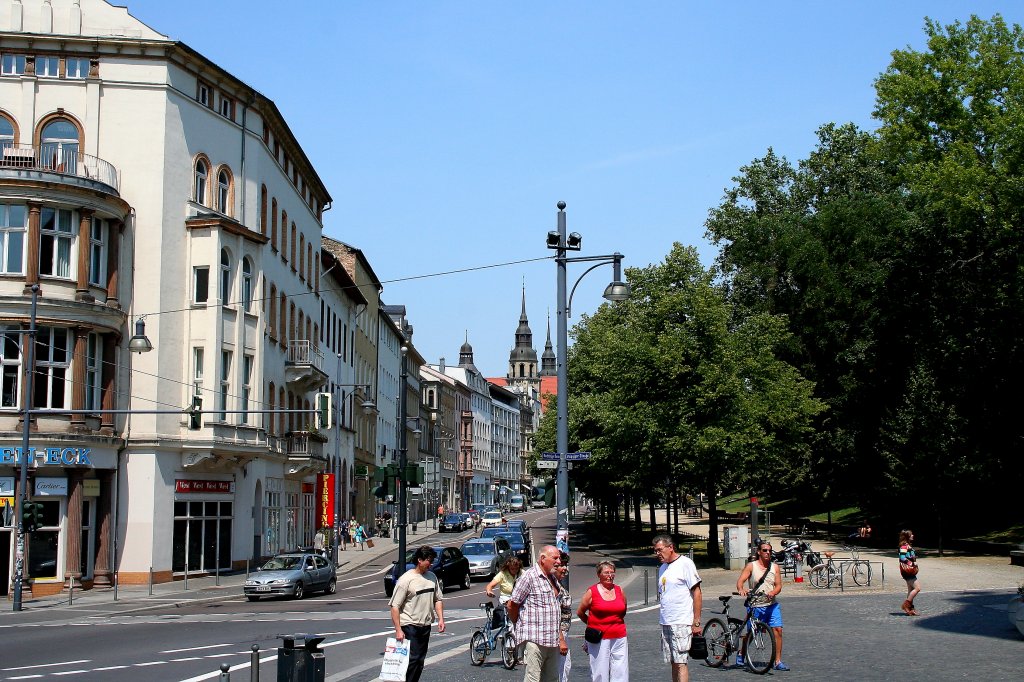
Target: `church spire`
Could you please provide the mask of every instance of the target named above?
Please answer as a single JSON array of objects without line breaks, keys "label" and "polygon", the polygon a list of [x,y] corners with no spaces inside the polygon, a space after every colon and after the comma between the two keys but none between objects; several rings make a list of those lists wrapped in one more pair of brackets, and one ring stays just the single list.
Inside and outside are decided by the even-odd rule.
[{"label": "church spire", "polygon": [[547,322],[547,337],[544,350],[542,355],[540,376],[555,376],[557,373],[556,361],[557,362],[556,356],[553,350],[553,345],[551,340],[550,317],[549,312]]},{"label": "church spire", "polygon": [[524,283],[522,293],[521,313],[518,326],[515,333],[515,345],[510,353],[508,380],[528,378],[533,378],[537,376],[537,353],[533,347],[532,336],[532,331],[529,326],[525,301],[525,285]]}]

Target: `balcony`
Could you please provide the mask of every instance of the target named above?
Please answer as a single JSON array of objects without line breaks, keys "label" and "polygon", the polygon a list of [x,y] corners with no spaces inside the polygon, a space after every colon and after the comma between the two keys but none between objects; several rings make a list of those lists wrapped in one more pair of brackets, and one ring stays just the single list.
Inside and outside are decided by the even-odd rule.
[{"label": "balcony", "polygon": [[283,438],[276,439],[275,445],[287,455],[290,474],[302,474],[322,470],[327,461],[323,448],[327,439],[319,433],[310,431],[295,431],[287,433]]},{"label": "balcony", "polygon": [[110,162],[55,144],[45,144],[39,147],[4,143],[0,148],[0,177],[58,182],[119,194],[119,178],[117,169]]},{"label": "balcony", "polygon": [[299,340],[297,341],[290,341],[286,358],[285,377],[289,387],[298,392],[307,392],[325,384],[329,377],[323,369],[324,360],[322,352],[309,341]]}]

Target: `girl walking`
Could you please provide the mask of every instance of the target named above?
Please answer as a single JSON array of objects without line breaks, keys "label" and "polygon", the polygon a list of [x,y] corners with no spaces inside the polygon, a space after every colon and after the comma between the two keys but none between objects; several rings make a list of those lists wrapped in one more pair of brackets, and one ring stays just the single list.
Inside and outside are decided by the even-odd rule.
[{"label": "girl walking", "polygon": [[909,616],[919,615],[914,606],[914,600],[921,590],[918,574],[919,570],[917,563],[916,553],[912,545],[914,538],[912,531],[908,530],[902,530],[899,535],[899,561],[901,577],[907,582],[907,597],[901,606],[902,610]]}]

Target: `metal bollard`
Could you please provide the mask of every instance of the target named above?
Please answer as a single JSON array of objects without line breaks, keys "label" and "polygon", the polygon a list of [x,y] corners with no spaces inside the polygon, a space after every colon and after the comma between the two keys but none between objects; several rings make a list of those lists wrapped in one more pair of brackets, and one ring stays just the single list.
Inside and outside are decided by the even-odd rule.
[{"label": "metal bollard", "polygon": [[220,666],[220,671],[219,682],[230,682],[230,666],[223,662]]},{"label": "metal bollard", "polygon": [[[278,669],[277,682],[325,682],[326,676],[326,663],[323,651],[318,645],[324,640],[323,636],[308,634],[282,635],[283,646],[278,648]],[[296,640],[303,642],[301,648],[296,647]]]},{"label": "metal bollard", "polygon": [[693,561],[694,553],[694,549],[692,545],[690,545],[688,552],[688,558],[692,561]]},{"label": "metal bollard", "polygon": [[153,596],[153,587],[154,577],[153,568],[149,567],[148,588],[148,592],[149,596]]},{"label": "metal bollard", "polygon": [[118,574],[116,571],[113,575],[113,598],[115,602],[118,600]]},{"label": "metal bollard", "polygon": [[647,605],[649,604],[649,570],[645,568],[643,572],[644,590],[644,604]]},{"label": "metal bollard", "polygon": [[254,644],[251,648],[252,649],[250,664],[250,682],[259,682],[260,671],[259,646]]},{"label": "metal bollard", "polygon": [[73,578],[69,580],[69,600],[68,605],[71,606],[73,605],[74,591],[74,580]]},{"label": "metal bollard", "polygon": [[246,562],[246,572],[245,576],[247,580],[248,579],[250,575],[250,561],[247,557]]},{"label": "metal bollard", "polygon": [[186,564],[184,572],[184,590],[188,591],[188,578],[189,570],[186,562]]}]

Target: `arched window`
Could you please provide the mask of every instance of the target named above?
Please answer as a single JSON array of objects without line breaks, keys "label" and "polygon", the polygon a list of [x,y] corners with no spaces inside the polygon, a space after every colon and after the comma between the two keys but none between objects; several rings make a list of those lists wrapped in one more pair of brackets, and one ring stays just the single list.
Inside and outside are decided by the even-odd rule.
[{"label": "arched window", "polygon": [[307,243],[307,257],[306,261],[307,267],[307,274],[306,272],[307,281],[311,286],[313,282],[313,273],[312,269],[313,265],[313,256],[312,243],[311,241]]},{"label": "arched window", "polygon": [[40,159],[43,166],[60,172],[74,173],[77,166],[80,143],[80,130],[76,123],[65,117],[56,117],[48,121],[43,127],[40,134]]},{"label": "arched window", "polygon": [[278,249],[278,226],[277,203],[276,198],[272,198],[271,203],[271,249],[276,252]]},{"label": "arched window", "polygon": [[267,221],[268,199],[268,194],[266,185],[261,185],[260,210],[260,232],[262,236],[267,237]]},{"label": "arched window", "polygon": [[305,280],[305,240],[304,235],[300,234],[299,251],[299,267],[298,269],[300,280]]},{"label": "arched window", "polygon": [[218,211],[226,215],[231,215],[231,176],[229,172],[226,168],[221,168],[217,175],[217,185],[216,208]]},{"label": "arched window", "polygon": [[296,332],[296,310],[294,302],[291,302],[289,310],[289,315],[288,336],[289,340],[293,340],[297,339]]},{"label": "arched window", "polygon": [[230,257],[226,249],[222,249],[220,267],[221,271],[220,288],[220,294],[221,304],[226,306],[230,302],[231,286],[231,272]]},{"label": "arched window", "polygon": [[209,176],[209,166],[205,159],[200,158],[195,162],[194,177],[194,185],[193,200],[197,203],[205,206],[207,201],[207,188]]},{"label": "arched window", "polygon": [[252,296],[252,264],[249,258],[245,257],[242,263],[242,288],[241,295],[243,311],[247,312],[251,312]]},{"label": "arched window", "polygon": [[307,339],[302,339],[303,335],[303,330],[305,326],[305,316],[303,311],[299,309],[298,314],[298,321],[297,325],[298,333],[298,337],[301,340],[305,340]]},{"label": "arched window", "polygon": [[282,345],[286,345],[288,340],[287,333],[287,296],[285,293],[281,293],[280,300],[279,337],[279,341]]},{"label": "arched window", "polygon": [[4,155],[7,149],[15,144],[16,136],[16,130],[13,121],[0,113],[0,159]]},{"label": "arched window", "polygon": [[286,262],[288,259],[288,249],[287,234],[288,226],[287,211],[282,210],[281,215],[281,256]]},{"label": "arched window", "polygon": [[272,283],[270,290],[270,301],[269,318],[267,324],[271,338],[276,338],[277,334],[277,292],[276,285]]},{"label": "arched window", "polygon": [[[283,435],[286,431],[286,425],[287,413],[282,411],[279,416],[279,424],[278,433]],[[285,388],[280,386],[278,394],[278,403],[281,409],[284,410],[286,405],[285,396]]]},{"label": "arched window", "polygon": [[519,377],[521,378],[525,376],[524,371],[524,367],[523,363],[519,363]]},{"label": "arched window", "polygon": [[311,317],[306,319],[305,328],[306,340],[315,340],[315,338],[312,334],[312,328]]},{"label": "arched window", "polygon": [[293,221],[290,226],[290,257],[292,272],[296,271],[296,240],[297,232],[295,223]]},{"label": "arched window", "polygon": [[267,414],[266,424],[266,429],[269,435],[274,435],[275,430],[274,427],[273,410],[275,409],[276,391],[274,382],[270,382],[268,391],[269,401],[268,409],[272,411]]}]

